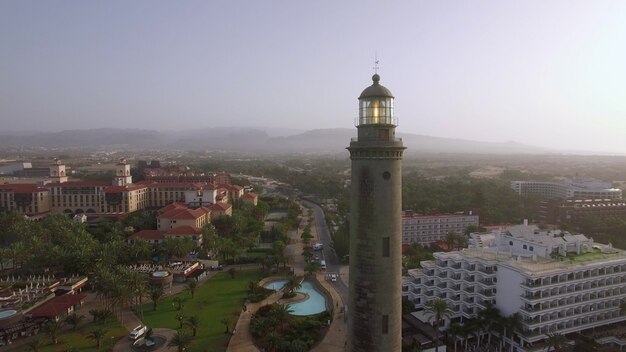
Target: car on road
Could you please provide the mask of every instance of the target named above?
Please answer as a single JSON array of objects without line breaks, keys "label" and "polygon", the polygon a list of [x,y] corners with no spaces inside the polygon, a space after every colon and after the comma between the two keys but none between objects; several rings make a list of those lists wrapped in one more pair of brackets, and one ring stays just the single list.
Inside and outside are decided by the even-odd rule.
[{"label": "car on road", "polygon": [[316,261],[320,259],[319,255],[315,255],[314,257],[314,261],[315,259]]},{"label": "car on road", "polygon": [[147,331],[147,326],[145,325],[140,325],[136,327],[129,333],[129,339],[134,340],[136,340],[141,337],[145,335]]},{"label": "car on road", "polygon": [[313,247],[313,248],[315,251],[322,250],[323,248],[323,244],[321,243],[315,243]]},{"label": "car on road", "polygon": [[337,280],[337,275],[335,274],[331,274],[330,278],[331,282],[336,282]]}]

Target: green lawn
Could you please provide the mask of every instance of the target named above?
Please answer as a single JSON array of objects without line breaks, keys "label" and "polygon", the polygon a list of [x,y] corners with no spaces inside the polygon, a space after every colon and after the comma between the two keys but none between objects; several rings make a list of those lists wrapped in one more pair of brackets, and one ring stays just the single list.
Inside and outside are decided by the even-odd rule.
[{"label": "green lawn", "polygon": [[[70,330],[59,334],[58,337],[59,343],[53,346],[50,339],[47,334],[41,332],[38,336],[42,346],[39,350],[41,352],[61,352],[71,350],[85,352],[98,351],[95,340],[87,338],[91,331],[101,327],[107,331],[106,337],[102,339],[102,346],[100,351],[110,351],[115,343],[121,338],[126,337],[129,333],[113,318],[103,325],[97,325],[93,323],[89,323],[78,328],[74,331]],[[21,351],[33,351],[29,346],[24,346],[19,349]],[[87,317],[84,319],[89,319],[92,317]]]},{"label": "green lawn", "polygon": [[[220,272],[196,289],[195,296],[192,300],[190,292],[183,292],[177,295],[184,298],[182,313],[183,317],[197,316],[200,322],[196,337],[190,347],[189,352],[204,351],[225,351],[230,335],[225,334],[225,325],[221,322],[225,317],[230,320],[230,331],[233,328],[241,311],[242,303],[247,295],[246,287],[249,281],[255,281],[261,278],[260,270],[237,270],[233,280],[227,272]],[[157,311],[153,311],[152,303],[143,305],[145,324],[154,328],[164,328],[179,329],[179,312],[173,302],[175,295],[159,301]]]}]

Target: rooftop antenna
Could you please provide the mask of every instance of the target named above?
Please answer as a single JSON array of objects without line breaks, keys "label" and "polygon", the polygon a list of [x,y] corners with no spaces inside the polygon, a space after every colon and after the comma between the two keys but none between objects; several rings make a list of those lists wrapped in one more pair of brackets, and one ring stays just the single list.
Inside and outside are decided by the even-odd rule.
[{"label": "rooftop antenna", "polygon": [[379,65],[379,61],[377,57],[377,51],[375,51],[375,57],[374,66],[373,68],[375,72],[376,75],[377,73],[377,72],[379,68],[378,63]]}]

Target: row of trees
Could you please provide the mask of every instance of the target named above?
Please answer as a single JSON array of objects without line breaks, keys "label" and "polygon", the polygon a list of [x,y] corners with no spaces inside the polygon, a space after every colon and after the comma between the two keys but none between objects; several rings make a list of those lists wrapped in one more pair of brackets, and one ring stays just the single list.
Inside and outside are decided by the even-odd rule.
[{"label": "row of trees", "polygon": [[[464,351],[472,349],[476,350],[480,350],[482,344],[489,346],[496,346],[498,351],[503,351],[508,341],[509,350],[513,352],[513,344],[518,338],[521,345],[522,337],[516,338],[522,331],[522,318],[519,313],[515,313],[508,316],[503,316],[497,307],[487,302],[486,308],[478,313],[476,318],[466,320],[461,323],[455,320],[451,322],[447,330],[447,337],[452,340],[455,352],[458,346],[460,337],[461,346]],[[439,333],[440,327],[446,318],[449,318],[453,313],[445,300],[438,298],[426,303],[426,311],[430,316],[435,325],[435,350],[438,351],[439,343]],[[546,335],[546,340],[547,350],[560,351],[564,347],[567,340],[564,336],[557,332],[551,332]],[[469,338],[473,336],[475,345],[471,346]]]},{"label": "row of trees", "polygon": [[[514,350],[511,341],[515,341],[515,336],[522,331],[522,318],[519,313],[515,313],[509,316],[502,316],[498,308],[487,302],[486,308],[478,313],[477,318],[465,320],[462,324],[457,321],[452,321],[447,331],[447,336],[453,340],[455,352],[457,351],[458,338],[461,337],[463,350],[468,350],[471,348],[469,338],[474,337],[475,346],[472,346],[477,350],[481,348],[481,344],[485,343],[487,346],[491,346],[494,339],[497,339],[497,346],[501,352],[505,345],[505,337],[509,339],[510,351]],[[439,339],[439,330],[441,325],[445,319],[450,317],[453,313],[445,300],[439,298],[426,302],[426,310],[430,315],[435,325],[435,337],[436,351],[438,351]]]}]

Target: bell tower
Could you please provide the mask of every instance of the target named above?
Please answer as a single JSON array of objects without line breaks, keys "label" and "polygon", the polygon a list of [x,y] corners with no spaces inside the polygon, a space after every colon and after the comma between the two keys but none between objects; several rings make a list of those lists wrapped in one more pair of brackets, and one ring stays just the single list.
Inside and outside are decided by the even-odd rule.
[{"label": "bell tower", "polygon": [[358,137],[352,140],[349,147],[351,163],[350,242],[349,296],[348,313],[348,350],[353,352],[390,351],[401,351],[401,209],[402,205],[401,180],[402,155],[405,148],[400,139],[395,137],[396,121],[393,104],[394,98],[390,91],[379,83],[380,77],[377,73],[372,78],[373,84],[365,89],[359,97],[359,116],[356,122]]},{"label": "bell tower", "polygon": [[53,162],[49,167],[49,178],[54,182],[63,183],[68,181],[68,178],[66,174],[66,168],[62,161],[56,158],[55,158]]},{"label": "bell tower", "polygon": [[123,158],[117,163],[116,167],[115,176],[113,181],[113,185],[124,186],[132,184],[132,178],[131,173],[130,166],[126,160]]}]

